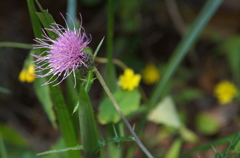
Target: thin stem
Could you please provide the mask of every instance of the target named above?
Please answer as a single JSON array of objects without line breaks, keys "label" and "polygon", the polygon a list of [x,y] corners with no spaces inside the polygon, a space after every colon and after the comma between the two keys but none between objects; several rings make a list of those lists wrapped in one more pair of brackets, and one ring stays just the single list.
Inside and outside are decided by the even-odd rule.
[{"label": "thin stem", "polygon": [[178,31],[181,35],[182,36],[184,36],[186,33],[186,29],[185,24],[181,15],[178,7],[175,0],[165,0],[166,6],[167,4],[167,9],[172,20]]},{"label": "thin stem", "polygon": [[31,44],[27,44],[15,42],[0,42],[0,47],[11,47],[25,49],[32,49],[32,45]]},{"label": "thin stem", "polygon": [[[69,15],[70,16],[66,16],[67,22],[70,29],[72,30],[74,29],[74,25],[73,22],[75,22],[76,20],[76,15],[77,5],[77,1],[75,0],[68,0],[67,3],[67,12]],[[71,19],[71,17],[73,21],[72,23]]]},{"label": "thin stem", "polygon": [[[113,63],[115,64],[123,69],[129,68],[126,66],[128,65],[126,65],[121,61],[117,59],[113,59]],[[95,59],[93,59],[97,62],[102,63],[107,63],[108,61],[108,59],[106,58],[99,57],[95,57]]]},{"label": "thin stem", "polygon": [[116,74],[115,67],[112,60],[113,60],[113,46],[114,28],[114,0],[108,0],[107,7],[107,28],[106,45],[106,53],[108,60],[108,61],[106,65],[106,74],[105,79],[106,77],[106,82],[111,91],[115,91],[117,86],[116,85],[116,81],[115,83],[116,78]]},{"label": "thin stem", "polygon": [[153,158],[153,156],[151,154],[142,143],[136,134],[133,130],[131,126],[126,118],[122,112],[119,106],[109,89],[104,80],[99,72],[95,66],[94,68],[93,68],[96,75],[104,89],[108,96],[112,102],[114,106],[120,115],[125,124],[134,138],[136,142],[142,150],[149,158]]}]

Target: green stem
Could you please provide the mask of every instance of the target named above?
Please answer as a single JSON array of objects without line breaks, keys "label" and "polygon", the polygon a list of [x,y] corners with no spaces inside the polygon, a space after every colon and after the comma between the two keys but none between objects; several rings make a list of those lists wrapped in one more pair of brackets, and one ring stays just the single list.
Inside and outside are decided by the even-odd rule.
[{"label": "green stem", "polygon": [[90,99],[86,91],[84,90],[87,89],[83,86],[80,87],[79,104],[79,118],[82,144],[83,144],[84,154],[85,158],[99,158],[100,156],[99,146],[98,141],[98,135],[95,118],[94,117],[94,113]]},{"label": "green stem", "polygon": [[[78,141],[75,133],[70,115],[65,103],[64,99],[59,86],[53,87],[49,86],[52,100],[55,106],[57,116],[60,128],[65,142],[66,147],[73,147],[78,145]],[[68,155],[69,158],[77,158],[81,157],[80,152],[78,151],[67,151]]]},{"label": "green stem", "polygon": [[182,154],[180,157],[181,158],[187,158],[191,156],[192,155],[197,153],[208,149],[214,147],[212,146],[219,145],[225,143],[229,143],[232,139],[238,135],[239,135],[239,132],[237,132],[235,133],[222,138],[212,141],[204,145],[202,145],[187,152]]},{"label": "green stem", "polygon": [[106,82],[109,87],[111,91],[115,91],[116,87],[116,76],[115,67],[113,63],[113,45],[114,27],[114,0],[108,0],[108,9],[107,16],[108,14],[107,21],[107,36],[106,40],[107,44],[106,49],[107,57],[108,61],[106,67]]},{"label": "green stem", "polygon": [[11,47],[25,49],[32,49],[32,45],[31,44],[27,44],[15,42],[0,42],[0,47]]},{"label": "green stem", "polygon": [[[71,16],[69,17],[70,16],[66,16],[67,21],[68,25],[68,26],[72,31],[74,28],[73,21],[74,22],[76,21],[76,14],[77,10],[76,12],[77,8],[77,1],[75,0],[68,0],[67,3],[67,13]],[[70,17],[72,18],[73,22],[72,21],[71,21]]]},{"label": "green stem", "polygon": [[126,118],[122,112],[118,104],[112,94],[105,82],[98,70],[97,70],[96,67],[93,68],[96,75],[104,89],[108,96],[112,102],[114,106],[120,115],[125,124],[129,130],[131,134],[134,138],[136,142],[142,150],[149,158],[153,158],[153,156],[151,154],[142,143],[136,134],[133,130],[131,126]]},{"label": "green stem", "polygon": [[1,135],[0,133],[0,157],[3,158],[7,158],[8,157],[5,146],[3,140],[2,136]]}]

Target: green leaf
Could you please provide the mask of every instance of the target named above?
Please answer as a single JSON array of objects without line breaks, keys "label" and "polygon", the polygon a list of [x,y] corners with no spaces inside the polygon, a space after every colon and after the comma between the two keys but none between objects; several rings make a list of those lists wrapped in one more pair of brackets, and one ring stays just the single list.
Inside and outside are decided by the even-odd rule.
[{"label": "green leaf", "polygon": [[227,57],[230,67],[231,71],[235,81],[239,83],[240,73],[239,74],[240,60],[240,52],[239,54],[240,48],[240,36],[238,35],[236,36],[234,36],[229,39],[227,39],[225,43],[222,45],[221,50],[223,50],[225,53]]},{"label": "green leaf", "polygon": [[182,141],[179,137],[179,139],[176,139],[167,153],[165,157],[166,158],[179,158],[180,152],[180,150],[182,146]]},{"label": "green leaf", "polygon": [[106,83],[108,86],[111,92],[115,92],[117,88],[116,79],[116,73],[115,66],[113,63],[113,49],[114,27],[114,0],[108,0],[107,11],[107,28],[106,45],[106,52],[108,61],[106,65],[106,75],[105,79]]},{"label": "green leaf", "polygon": [[6,149],[4,144],[3,139],[1,135],[1,132],[0,135],[0,157],[3,158],[8,158]]},{"label": "green leaf", "polygon": [[16,130],[8,126],[4,125],[1,125],[0,123],[0,128],[2,139],[3,137],[5,141],[10,143],[16,145],[24,147],[28,146],[27,145],[27,141],[24,139],[23,138]]},{"label": "green leaf", "polygon": [[43,152],[37,154],[38,156],[43,155],[56,153],[70,151],[75,151],[73,150],[78,151],[83,149],[83,146],[82,145],[78,145],[74,147],[63,148],[65,149],[51,150]]},{"label": "green leaf", "polygon": [[28,49],[32,49],[32,45],[30,44],[21,43],[15,42],[0,42],[0,47],[11,47],[15,48]]},{"label": "green leaf", "polygon": [[[52,14],[47,13],[43,14],[45,13],[37,13],[39,12],[36,13],[42,24],[43,24],[44,28],[50,28],[50,26],[53,22],[54,24],[54,20],[51,15]],[[56,37],[57,39],[57,34],[51,31],[47,30],[45,30],[49,36],[50,38],[54,40]]]},{"label": "green leaf", "polygon": [[162,76],[163,76],[159,82],[156,86],[155,90],[153,92],[149,102],[149,105],[151,109],[155,107],[160,98],[158,97],[161,96],[164,89],[167,84],[171,79],[173,75],[188,52],[189,50],[195,43],[199,37],[201,33],[207,24],[221,4],[222,4],[223,0],[208,0],[197,17],[192,23],[189,29],[186,34],[174,50],[172,55],[168,63],[168,64],[167,68],[165,72]]},{"label": "green leaf", "polygon": [[49,86],[40,86],[43,84],[47,82],[46,78],[36,78],[34,82],[34,86],[35,92],[38,98],[38,99],[43,106],[44,109],[52,125],[55,129],[57,128],[56,119],[55,112],[54,114],[52,99],[51,101]]},{"label": "green leaf", "polygon": [[167,96],[169,97],[166,97],[159,103],[157,105],[149,114],[148,116],[148,120],[154,122],[158,124],[164,124],[164,125],[176,128],[180,128],[181,127],[181,123],[178,115],[173,101],[171,97]]},{"label": "green leaf", "polygon": [[11,94],[11,90],[10,90],[6,88],[0,87],[0,93],[7,94]]},{"label": "green leaf", "polygon": [[95,158],[99,158],[100,156],[99,146],[98,141],[98,133],[96,125],[96,122],[94,117],[94,113],[90,99],[86,91],[84,86],[81,86],[80,88],[79,103],[79,116],[80,128],[81,138],[84,150],[84,156],[87,158],[91,158],[91,157]]},{"label": "green leaf", "polygon": [[174,100],[178,103],[186,103],[198,98],[202,96],[203,94],[201,90],[196,88],[188,87],[190,88],[184,88],[184,90],[179,93],[175,96],[174,95]]},{"label": "green leaf", "polygon": [[36,10],[35,5],[33,1],[34,0],[27,0],[28,8],[31,20],[34,33],[35,37],[41,37],[42,32],[41,28],[41,24],[36,14]]},{"label": "green leaf", "polygon": [[179,129],[181,130],[179,131],[182,138],[184,140],[191,143],[197,143],[199,140],[196,134],[192,131],[183,126]]},{"label": "green leaf", "polygon": [[220,127],[220,126],[217,120],[212,116],[210,115],[212,114],[205,113],[202,113],[198,114],[196,118],[196,122],[195,124],[198,131],[205,135],[212,135],[219,131]]},{"label": "green leaf", "polygon": [[229,140],[235,139],[233,138],[239,135],[239,132],[236,133],[232,134],[231,134],[224,137],[222,137],[218,139],[216,139],[208,143],[197,147],[187,152],[182,154],[180,157],[183,158],[187,158],[192,157],[190,156],[198,153],[198,152],[205,151],[211,148],[215,145],[219,145],[225,143],[229,143]]},{"label": "green leaf", "polygon": [[[56,87],[50,87],[50,91],[51,97],[53,101],[55,107],[58,120],[65,142],[66,147],[76,146],[78,143],[77,137],[75,132],[74,129],[70,114],[66,106],[65,101],[62,94],[61,90],[59,86],[54,86]],[[80,157],[80,153],[76,151],[68,151],[68,154],[70,158],[75,158]]]},{"label": "green leaf", "polygon": [[94,59],[98,53],[99,50],[102,45],[103,41],[104,41],[104,37],[103,36],[102,40],[101,40],[93,54],[94,55]]},{"label": "green leaf", "polygon": [[[137,110],[140,104],[140,95],[137,89],[136,89],[132,91],[125,91],[121,90],[114,93],[113,95],[117,102],[118,102],[119,106],[122,111],[124,115],[128,115],[133,112]],[[101,103],[99,109],[99,113],[98,118],[100,123],[104,124],[112,122],[117,123],[121,118],[120,116],[112,104],[112,103],[108,97],[106,97]]]}]

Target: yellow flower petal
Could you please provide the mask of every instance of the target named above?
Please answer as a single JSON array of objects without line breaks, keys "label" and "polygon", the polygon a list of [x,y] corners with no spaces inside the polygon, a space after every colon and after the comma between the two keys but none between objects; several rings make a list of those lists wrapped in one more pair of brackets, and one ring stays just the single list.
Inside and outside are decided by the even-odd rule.
[{"label": "yellow flower petal", "polygon": [[127,90],[130,91],[134,90],[134,88],[138,87],[139,84],[141,79],[141,76],[138,74],[135,75],[133,70],[131,69],[125,69],[123,75],[120,75],[118,84],[123,90]]},{"label": "yellow flower petal", "polygon": [[143,76],[143,81],[144,83],[149,85],[154,84],[160,79],[160,73],[158,69],[157,69],[155,65],[151,64],[148,64],[143,70],[142,72]]},{"label": "yellow flower petal", "polygon": [[30,64],[28,67],[27,73],[26,76],[26,82],[29,82],[30,83],[34,81],[35,79],[35,74],[34,76],[35,68],[33,64]]},{"label": "yellow flower petal", "polygon": [[27,72],[24,68],[20,73],[19,75],[19,79],[21,82],[25,82],[26,80],[26,76]]},{"label": "yellow flower petal", "polygon": [[28,70],[27,70],[29,74],[34,74],[35,68],[33,64],[31,64],[28,66]]},{"label": "yellow flower petal", "polygon": [[225,81],[222,81],[215,86],[214,90],[214,94],[220,104],[224,104],[232,102],[233,98],[236,97],[237,93],[237,89],[234,83],[224,80]]},{"label": "yellow flower petal", "polygon": [[31,74],[27,74],[26,77],[26,82],[30,83],[34,81],[35,79],[35,75]]}]

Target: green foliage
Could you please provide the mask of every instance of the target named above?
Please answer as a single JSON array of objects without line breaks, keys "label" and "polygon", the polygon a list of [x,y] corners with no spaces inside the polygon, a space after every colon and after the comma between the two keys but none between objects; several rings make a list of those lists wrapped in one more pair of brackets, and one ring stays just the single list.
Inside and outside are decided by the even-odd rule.
[{"label": "green foliage", "polygon": [[[51,97],[56,110],[56,112],[61,130],[65,141],[65,146],[70,147],[77,145],[77,137],[74,130],[70,115],[65,103],[62,93],[59,86],[53,87],[49,86],[50,94]],[[37,13],[36,10],[34,3],[32,0],[28,0],[28,5],[33,25],[33,29],[36,37],[41,38],[42,30],[40,22],[42,23],[42,24],[45,28],[49,28],[49,27],[54,21],[53,17],[45,10],[44,11],[40,4],[39,4],[37,0],[36,2],[38,6],[41,11],[41,13]],[[76,151],[68,151],[68,156],[72,158],[78,157],[79,158],[80,157],[80,153]],[[56,34],[55,34],[51,32],[47,32],[50,37],[54,39],[55,37],[56,39]],[[44,78],[49,80],[49,77]],[[34,19],[36,18],[40,19],[38,20]],[[39,84],[39,88],[41,87]]]},{"label": "green foliage", "polygon": [[162,124],[179,129],[181,127],[181,123],[176,109],[173,101],[171,97],[167,96],[169,97],[166,97],[149,113],[148,118],[149,121],[152,121],[159,124],[159,123]]},{"label": "green foliage", "polygon": [[181,91],[175,95],[174,94],[174,99],[177,103],[181,104],[182,103],[188,103],[193,100],[201,97],[202,95],[203,97],[203,92],[199,89],[197,88],[187,87],[185,88]]},{"label": "green foliage", "polygon": [[1,158],[8,158],[6,149],[2,138],[2,137],[0,132],[0,154]]},{"label": "green foliage", "polygon": [[225,51],[224,52],[227,57],[231,72],[235,82],[237,82],[239,85],[240,72],[239,74],[240,60],[240,52],[239,54],[240,48],[240,36],[238,35],[231,37],[225,41],[221,47],[220,46],[221,51]]},{"label": "green foliage", "polygon": [[18,133],[19,132],[14,129],[14,128],[4,125],[0,124],[0,131],[1,131],[0,133],[2,137],[7,142],[14,145],[25,147],[27,146],[27,142],[23,137],[23,136]]},{"label": "green foliage", "polygon": [[178,158],[180,154],[180,150],[182,145],[182,140],[180,139],[176,139],[173,143],[171,147],[167,153],[165,157],[166,158]]},{"label": "green foliage", "polygon": [[[50,95],[50,91],[48,86],[40,86],[47,81],[46,80],[45,78],[37,78],[36,80],[35,78],[34,84],[35,92],[40,102],[43,106],[44,109],[48,117],[54,128],[57,128],[56,119],[55,113],[54,113],[53,109],[53,105]],[[40,87],[42,88],[39,88]]]},{"label": "green foliage", "polygon": [[199,140],[196,134],[192,131],[183,126],[180,128],[179,134],[180,132],[181,137],[184,141],[192,143],[196,143],[200,141]]},{"label": "green foliage", "polygon": [[238,150],[238,152],[234,152],[230,153],[228,153],[232,151],[230,150],[234,150],[236,146],[239,142],[240,138],[240,134],[238,134],[231,142],[227,148],[221,153],[219,153],[219,152],[215,150],[215,158],[227,158],[240,153]]},{"label": "green foliage", "polygon": [[[115,98],[119,105],[119,106],[124,114],[124,115],[128,115],[138,109],[138,108],[140,104],[140,95],[137,89],[136,89],[132,91],[126,91],[120,90],[113,93],[114,98]],[[113,122],[113,123],[117,123],[120,119],[121,117],[113,106],[111,101],[107,96],[101,103],[99,109],[98,119],[100,123],[105,124]]]},{"label": "green foliage", "polygon": [[108,0],[107,13],[107,28],[106,45],[106,53],[108,61],[106,67],[106,83],[108,86],[111,92],[113,92],[117,89],[116,80],[116,75],[115,66],[113,63],[113,47],[114,29],[114,0]]},{"label": "green foliage", "polygon": [[98,143],[98,133],[95,120],[91,102],[89,97],[86,91],[84,86],[81,86],[80,90],[79,99],[79,120],[80,124],[81,138],[84,150],[84,153],[85,157],[89,158],[93,157],[97,158],[101,156],[100,155]]},{"label": "green foliage", "polygon": [[[107,21],[107,44],[106,49],[108,62],[107,65],[106,81],[109,88],[113,93],[113,98],[109,98],[105,97],[100,104],[98,118],[99,122],[103,124],[112,123],[117,123],[122,118],[129,129],[131,128],[124,116],[135,116],[136,113],[142,113],[142,121],[139,123],[141,132],[147,120],[166,126],[172,130],[179,136],[172,144],[165,157],[170,158],[180,157],[180,152],[184,140],[195,144],[198,140],[197,136],[180,121],[179,115],[174,102],[171,97],[161,98],[165,96],[166,90],[168,94],[172,86],[177,84],[181,85],[186,82],[186,78],[185,74],[181,74],[182,78],[179,80],[175,79],[171,79],[189,50],[196,42],[200,34],[223,0],[208,0],[206,4],[198,16],[189,29],[188,33],[183,38],[174,51],[172,56],[167,64],[167,69],[165,70],[162,78],[156,86],[150,97],[149,103],[146,98],[147,105],[140,110],[141,95],[137,89],[131,92],[127,91],[117,90],[116,83],[116,71],[113,62],[113,50],[114,17],[115,13],[113,0],[108,0]],[[73,89],[73,81],[70,76],[67,80],[67,103],[63,95],[62,90],[59,85],[58,87],[40,86],[50,78],[38,78],[34,83],[35,92],[39,100],[43,106],[53,126],[57,127],[56,120],[56,116],[63,136],[62,142],[57,142],[55,147],[48,151],[38,154],[41,155],[51,154],[55,157],[66,157],[60,153],[64,152],[68,158],[74,158],[81,157],[79,150],[83,150],[86,158],[91,157],[100,157],[100,151],[109,143],[121,144],[121,142],[130,141],[136,141],[142,150],[144,147],[131,130],[132,136],[125,136],[124,129],[117,125],[120,130],[120,137],[115,131],[115,137],[107,140],[99,140],[99,135],[96,122],[94,116],[95,115],[90,98],[88,93],[94,81],[94,71],[90,70],[87,75],[79,76],[76,78],[86,78],[78,81],[79,89]],[[119,16],[123,23],[124,31],[133,32],[139,30],[140,26],[140,13],[142,1],[135,0],[131,1],[124,0],[119,2]],[[36,0],[36,3],[40,12],[37,11],[33,0],[27,0],[30,15],[35,36],[40,39],[42,32],[42,26],[48,28],[54,21],[53,17],[45,10],[41,7],[40,3]],[[238,80],[240,76],[238,71],[240,58],[239,54],[240,46],[239,48],[240,38],[237,36],[227,40],[223,47],[224,51],[231,52],[227,54],[234,80]],[[0,134],[0,156],[4,158],[7,157],[3,140],[26,148],[26,141],[17,132],[0,125],[1,136]],[[204,113],[197,116],[197,129],[205,135],[210,135],[214,134],[219,130],[219,126],[214,119]],[[188,87],[175,96],[177,103],[186,103],[201,96],[203,92],[198,89],[190,87]],[[240,138],[237,136],[222,154],[216,151],[216,158],[226,158],[238,153],[236,152],[229,154],[232,150],[236,150]],[[138,37],[125,40],[119,42],[123,46],[130,45],[135,48],[139,41]],[[90,6],[98,4],[102,0],[90,0],[92,1],[83,0],[82,3]],[[210,145],[201,147],[189,152],[185,156],[208,148],[216,142],[212,142]],[[17,157],[36,157],[28,148],[25,153]],[[137,59],[132,59],[133,55],[126,56],[130,62],[140,67],[141,62],[136,63]],[[13,47],[26,48],[30,48],[30,45],[22,45],[18,43],[10,43]],[[82,145],[78,145],[78,127],[78,122],[80,123],[81,139]],[[126,149],[126,155],[131,155],[130,152],[134,152],[134,145]],[[72,16],[76,11],[76,7],[72,5],[68,10]],[[57,38],[55,33],[45,30],[52,39]],[[115,156],[124,156],[122,149],[114,148],[120,153]],[[93,55],[96,56],[99,49],[103,42],[103,38]],[[115,99],[119,105],[120,111],[113,103]],[[135,44],[128,43],[131,39],[135,39]],[[89,48],[85,50],[92,55],[92,50]],[[0,43],[0,47],[4,45],[9,45],[9,43]],[[151,154],[143,150],[149,158]],[[78,110],[79,117],[75,113]],[[74,116],[70,116],[73,111]],[[54,107],[56,114],[54,113]]]},{"label": "green foliage", "polygon": [[196,127],[198,130],[200,132],[205,135],[212,135],[219,131],[220,126],[218,121],[213,117],[210,115],[206,113],[201,113],[197,115],[196,120]]}]

